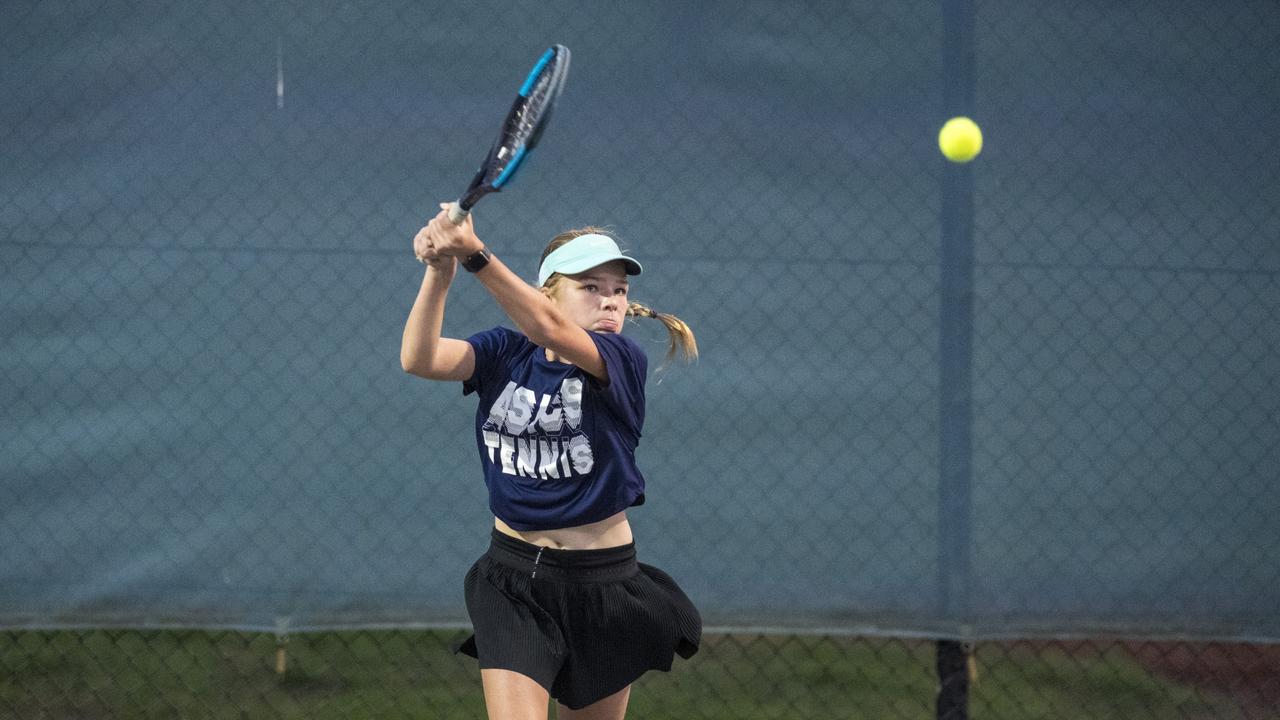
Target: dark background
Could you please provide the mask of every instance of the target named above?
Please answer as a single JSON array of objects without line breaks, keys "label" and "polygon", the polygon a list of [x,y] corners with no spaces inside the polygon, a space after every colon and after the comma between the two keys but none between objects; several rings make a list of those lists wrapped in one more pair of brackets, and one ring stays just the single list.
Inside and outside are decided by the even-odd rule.
[{"label": "dark background", "polygon": [[[943,60],[944,20],[938,3],[304,3],[248,6],[7,2],[0,10],[0,439],[0,625],[284,628],[465,625],[461,576],[486,544],[490,521],[472,440],[473,397],[400,371],[399,338],[423,272],[411,255],[412,234],[465,186],[527,69],[549,43],[570,46],[574,65],[554,122],[514,185],[476,208],[479,235],[530,281],[546,240],[566,227],[607,224],[646,266],[632,296],[685,319],[697,333],[702,360],[650,374],[648,423],[638,454],[650,501],[630,514],[642,559],[671,571],[714,626],[1031,637],[1105,632],[1212,639],[1280,639],[1280,543],[1275,468],[1280,467],[1280,210],[1280,8],[1273,3],[977,3],[973,28],[972,114],[986,134],[983,155],[963,169],[947,165],[935,144],[957,73]],[[941,321],[955,310],[941,294],[944,189],[957,178],[972,191],[972,266],[970,468],[960,523],[941,483]],[[457,338],[504,321],[490,297],[461,273],[451,294],[445,332]],[[627,326],[659,364],[665,333],[643,319]]]}]

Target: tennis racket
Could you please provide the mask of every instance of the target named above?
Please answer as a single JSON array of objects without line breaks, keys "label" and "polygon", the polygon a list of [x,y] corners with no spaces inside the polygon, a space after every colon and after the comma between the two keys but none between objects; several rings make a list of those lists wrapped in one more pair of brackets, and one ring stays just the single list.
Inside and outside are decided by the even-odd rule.
[{"label": "tennis racket", "polygon": [[541,56],[523,83],[495,141],[465,193],[450,207],[449,218],[456,224],[461,224],[475,204],[486,194],[499,191],[508,184],[540,139],[564,86],[570,64],[570,52],[564,45],[554,45]]}]

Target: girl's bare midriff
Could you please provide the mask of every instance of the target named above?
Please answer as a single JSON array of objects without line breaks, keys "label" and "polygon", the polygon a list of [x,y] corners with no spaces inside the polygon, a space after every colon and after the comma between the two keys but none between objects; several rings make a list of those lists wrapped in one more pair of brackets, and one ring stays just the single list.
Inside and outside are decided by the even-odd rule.
[{"label": "girl's bare midriff", "polygon": [[603,520],[580,526],[549,530],[521,531],[513,529],[500,519],[495,518],[495,526],[500,532],[532,544],[555,549],[600,549],[625,545],[633,541],[632,532],[624,511]]}]

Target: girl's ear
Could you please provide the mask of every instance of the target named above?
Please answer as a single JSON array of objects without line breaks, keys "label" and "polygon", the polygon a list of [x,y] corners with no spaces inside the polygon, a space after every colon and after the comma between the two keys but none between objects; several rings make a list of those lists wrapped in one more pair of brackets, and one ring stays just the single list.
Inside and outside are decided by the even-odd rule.
[{"label": "girl's ear", "polygon": [[556,290],[564,280],[564,276],[555,273],[547,282],[546,284],[539,288],[539,292],[554,302],[556,298]]}]

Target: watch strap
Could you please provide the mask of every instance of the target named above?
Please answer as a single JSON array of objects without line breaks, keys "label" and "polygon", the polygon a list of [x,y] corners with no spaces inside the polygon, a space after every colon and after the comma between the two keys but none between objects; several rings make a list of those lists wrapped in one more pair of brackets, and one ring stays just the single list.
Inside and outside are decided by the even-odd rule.
[{"label": "watch strap", "polygon": [[488,265],[492,256],[492,252],[486,247],[485,247],[462,260],[461,264],[464,269],[469,272],[474,273]]}]

